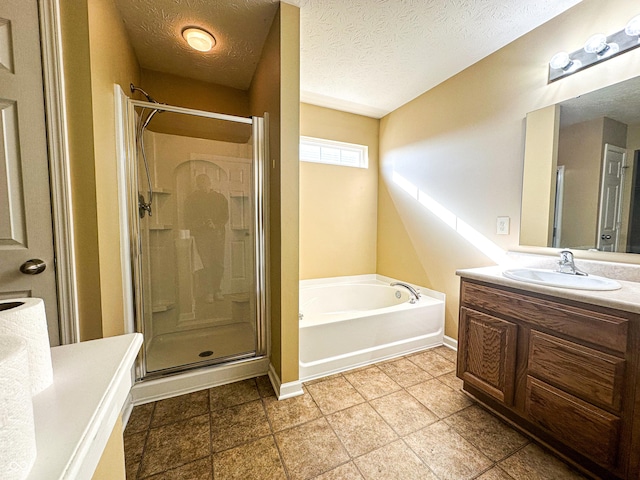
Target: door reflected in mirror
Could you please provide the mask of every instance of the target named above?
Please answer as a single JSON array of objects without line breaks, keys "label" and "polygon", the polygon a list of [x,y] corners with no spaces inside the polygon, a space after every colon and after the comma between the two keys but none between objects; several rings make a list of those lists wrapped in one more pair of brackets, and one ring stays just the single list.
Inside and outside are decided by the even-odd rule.
[{"label": "door reflected in mirror", "polygon": [[619,83],[531,113],[527,115],[527,140],[525,146],[525,157],[520,245],[527,246],[566,248],[607,252],[640,253],[640,169],[638,165],[640,150],[640,77]]}]

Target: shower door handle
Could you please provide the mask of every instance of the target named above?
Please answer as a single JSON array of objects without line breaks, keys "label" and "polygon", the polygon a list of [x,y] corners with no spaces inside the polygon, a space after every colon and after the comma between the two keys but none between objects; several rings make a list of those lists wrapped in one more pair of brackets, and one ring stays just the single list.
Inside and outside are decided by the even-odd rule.
[{"label": "shower door handle", "polygon": [[46,264],[43,260],[39,259],[30,259],[20,266],[20,272],[24,274],[31,275],[36,275],[42,273],[46,268]]}]

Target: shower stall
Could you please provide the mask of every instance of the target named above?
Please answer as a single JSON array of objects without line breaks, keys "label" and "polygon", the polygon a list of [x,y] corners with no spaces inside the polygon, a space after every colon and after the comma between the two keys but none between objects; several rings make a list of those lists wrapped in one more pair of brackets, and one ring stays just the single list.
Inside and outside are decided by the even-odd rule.
[{"label": "shower stall", "polygon": [[265,183],[263,165],[265,154],[265,123],[262,117],[247,118],[190,109],[158,103],[143,91],[132,85],[132,90],[140,90],[149,101],[132,100],[125,97],[121,104],[124,138],[122,142],[126,160],[123,170],[130,253],[130,277],[134,286],[130,302],[136,330],[144,334],[144,345],[137,371],[138,379],[148,379],[213,365],[226,365],[263,357],[267,354],[265,250]]}]

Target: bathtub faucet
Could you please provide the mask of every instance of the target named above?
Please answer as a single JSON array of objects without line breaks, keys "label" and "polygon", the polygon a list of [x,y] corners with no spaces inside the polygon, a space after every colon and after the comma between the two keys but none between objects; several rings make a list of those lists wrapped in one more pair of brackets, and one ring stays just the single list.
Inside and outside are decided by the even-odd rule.
[{"label": "bathtub faucet", "polygon": [[417,289],[406,283],[402,282],[393,282],[389,285],[392,286],[400,286],[404,287],[409,290],[410,294],[411,297],[409,301],[411,304],[415,304],[419,299],[421,297],[421,293]]}]

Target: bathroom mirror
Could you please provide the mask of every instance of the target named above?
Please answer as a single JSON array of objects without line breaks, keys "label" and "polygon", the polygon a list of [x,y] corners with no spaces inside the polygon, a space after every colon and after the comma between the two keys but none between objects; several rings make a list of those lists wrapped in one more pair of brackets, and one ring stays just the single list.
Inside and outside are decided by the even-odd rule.
[{"label": "bathroom mirror", "polygon": [[637,164],[640,148],[640,77],[603,88],[529,114],[527,120],[520,245],[525,246],[565,248],[603,252],[640,253],[640,169]]}]

